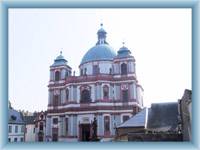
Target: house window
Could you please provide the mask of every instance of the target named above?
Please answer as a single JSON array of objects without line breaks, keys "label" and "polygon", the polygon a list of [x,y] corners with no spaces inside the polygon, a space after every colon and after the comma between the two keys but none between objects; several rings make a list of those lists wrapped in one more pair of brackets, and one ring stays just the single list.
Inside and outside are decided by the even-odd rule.
[{"label": "house window", "polygon": [[19,132],[18,131],[18,126],[15,126],[15,133]]},{"label": "house window", "polygon": [[124,116],[123,117],[123,122],[127,121],[129,118],[129,117],[130,116],[126,115]]},{"label": "house window", "polygon": [[128,102],[128,90],[122,90],[122,101],[124,102]]},{"label": "house window", "polygon": [[12,126],[9,126],[9,133],[12,133]]},{"label": "house window", "polygon": [[103,88],[103,97],[104,99],[108,99],[109,97],[109,88],[106,84]]},{"label": "house window", "polygon": [[55,73],[55,81],[59,81],[60,79],[60,73],[61,72],[57,71]]},{"label": "house window", "polygon": [[43,122],[40,122],[39,130],[42,131],[43,131]]},{"label": "house window", "polygon": [[109,116],[105,116],[104,119],[104,128],[105,132],[109,132],[110,130],[110,117]]},{"label": "house window", "polygon": [[35,127],[33,130],[33,133],[35,133]]},{"label": "house window", "polygon": [[58,118],[53,118],[53,124],[58,124]]},{"label": "house window", "polygon": [[22,124],[21,129],[22,134],[24,131],[24,126]]},{"label": "house window", "polygon": [[17,138],[14,138],[14,142],[17,142]]},{"label": "house window", "polygon": [[69,99],[69,91],[70,90],[66,89],[66,101],[70,100]]},{"label": "house window", "polygon": [[58,106],[59,102],[59,95],[54,95],[53,104],[53,106]]},{"label": "house window", "polygon": [[98,65],[94,65],[93,68],[93,75],[95,75],[99,74],[99,69]]},{"label": "house window", "polygon": [[68,134],[68,118],[65,118],[65,122],[66,130],[65,128],[66,133],[66,137]]},{"label": "house window", "polygon": [[79,102],[84,103],[89,103],[91,100],[90,95],[90,91],[88,89],[84,89],[83,91],[82,89],[81,96],[81,101]]},{"label": "house window", "polygon": [[22,138],[20,138],[20,141],[23,142],[25,140]]},{"label": "house window", "polygon": [[123,63],[122,65],[121,63],[121,73],[122,75],[126,75],[127,73],[127,64]]},{"label": "house window", "polygon": [[11,142],[11,140],[12,139],[8,138],[8,142]]}]

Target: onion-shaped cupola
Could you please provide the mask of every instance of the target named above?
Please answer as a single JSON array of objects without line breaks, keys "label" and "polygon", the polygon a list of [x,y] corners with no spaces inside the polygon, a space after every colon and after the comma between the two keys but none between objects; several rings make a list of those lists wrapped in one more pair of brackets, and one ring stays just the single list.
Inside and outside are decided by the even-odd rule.
[{"label": "onion-shaped cupola", "polygon": [[131,52],[128,48],[124,46],[125,43],[123,42],[123,46],[119,49],[117,53],[118,53],[117,56],[118,58],[127,57],[131,56]]},{"label": "onion-shaped cupola", "polygon": [[54,63],[50,66],[53,67],[60,66],[67,65],[67,61],[62,54],[62,51],[60,51],[60,55],[56,57],[56,60],[55,58]]},{"label": "onion-shaped cupola", "polygon": [[101,28],[99,29],[97,33],[98,39],[97,43],[96,44],[96,45],[89,49],[85,55],[83,57],[80,65],[81,65],[88,62],[95,61],[100,61],[105,60],[112,61],[115,56],[116,58],[116,54],[112,47],[108,44],[106,40],[106,36],[107,32],[103,29],[103,24],[101,24]]}]

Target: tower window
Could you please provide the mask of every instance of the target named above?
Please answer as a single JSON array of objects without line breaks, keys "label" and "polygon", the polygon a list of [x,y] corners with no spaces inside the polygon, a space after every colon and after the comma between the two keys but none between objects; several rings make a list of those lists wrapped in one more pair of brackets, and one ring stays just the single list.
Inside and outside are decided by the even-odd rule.
[{"label": "tower window", "polygon": [[122,98],[123,102],[128,102],[128,90],[122,90]]},{"label": "tower window", "polygon": [[109,69],[109,74],[112,74],[112,68]]},{"label": "tower window", "polygon": [[106,84],[103,88],[103,97],[104,99],[108,99],[109,97],[109,88]]},{"label": "tower window", "polygon": [[59,95],[54,95],[53,104],[53,106],[58,106],[59,102]]},{"label": "tower window", "polygon": [[122,65],[121,63],[121,73],[122,75],[126,75],[127,73],[127,64],[123,63]]},{"label": "tower window", "polygon": [[83,70],[82,68],[80,74],[83,75]]},{"label": "tower window", "polygon": [[53,118],[53,124],[58,124],[58,118]]},{"label": "tower window", "polygon": [[83,91],[82,89],[81,96],[81,103],[89,103],[91,100],[90,96],[90,92],[89,89],[84,89]]},{"label": "tower window", "polygon": [[70,100],[69,99],[69,91],[70,90],[66,89],[66,101]]},{"label": "tower window", "polygon": [[55,73],[55,81],[59,81],[60,79],[60,73],[61,72],[57,71]]}]

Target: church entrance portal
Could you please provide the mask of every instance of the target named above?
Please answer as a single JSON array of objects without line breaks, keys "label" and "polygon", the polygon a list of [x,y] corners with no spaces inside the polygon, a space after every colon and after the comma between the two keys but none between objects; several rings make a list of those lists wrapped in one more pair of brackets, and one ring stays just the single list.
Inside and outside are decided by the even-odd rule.
[{"label": "church entrance portal", "polygon": [[80,125],[81,131],[81,141],[90,141],[90,124],[82,124]]}]

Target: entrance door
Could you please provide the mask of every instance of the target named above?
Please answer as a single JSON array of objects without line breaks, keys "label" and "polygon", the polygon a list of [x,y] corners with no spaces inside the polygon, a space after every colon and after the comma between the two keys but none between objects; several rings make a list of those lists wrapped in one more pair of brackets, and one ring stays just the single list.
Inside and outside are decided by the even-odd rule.
[{"label": "entrance door", "polygon": [[58,141],[58,128],[52,128],[52,141]]},{"label": "entrance door", "polygon": [[81,141],[90,141],[90,124],[82,124],[81,126],[82,134]]},{"label": "entrance door", "polygon": [[39,140],[38,138],[39,142],[41,142],[43,141],[43,135],[44,134],[40,133],[38,135]]},{"label": "entrance door", "polygon": [[52,141],[58,141],[58,134],[53,134]]}]

